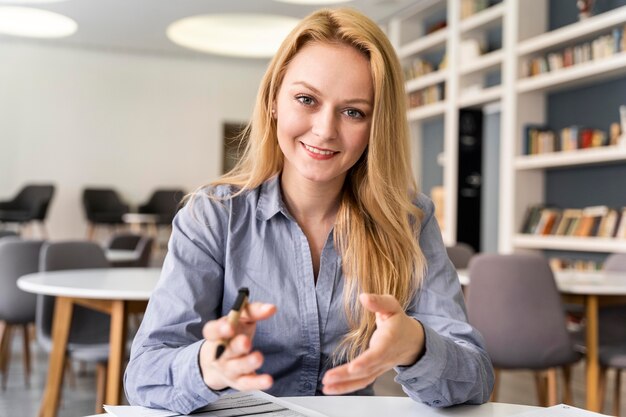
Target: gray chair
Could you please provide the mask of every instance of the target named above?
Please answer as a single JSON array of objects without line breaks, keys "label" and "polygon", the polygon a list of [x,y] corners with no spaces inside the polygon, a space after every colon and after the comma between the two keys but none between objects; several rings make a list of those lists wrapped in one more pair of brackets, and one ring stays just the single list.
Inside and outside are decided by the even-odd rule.
[{"label": "gray chair", "polygon": [[6,389],[10,360],[12,335],[13,331],[21,328],[23,332],[23,350],[24,376],[26,385],[29,386],[31,363],[29,330],[28,326],[35,322],[36,296],[18,289],[16,282],[19,277],[27,274],[37,272],[39,268],[39,255],[43,241],[25,241],[14,237],[0,239],[0,372],[2,372],[2,389]]},{"label": "gray chair", "polygon": [[0,223],[16,223],[21,226],[33,222],[39,222],[43,237],[47,239],[47,233],[44,222],[48,211],[49,206],[54,194],[54,186],[50,184],[44,184],[36,185],[33,184],[23,187],[15,197],[10,200],[0,202]]},{"label": "gray chair", "polygon": [[457,242],[454,246],[450,246],[446,247],[447,253],[449,258],[454,266],[457,270],[461,269],[465,269],[468,267],[470,259],[475,255],[475,251],[472,246],[462,242]]},{"label": "gray chair", "polygon": [[111,262],[112,267],[148,267],[150,263],[151,259],[153,244],[153,239],[148,236],[133,234],[119,234],[113,236],[108,245],[108,249],[134,250],[137,259],[130,261],[119,261]]},{"label": "gray chair", "polygon": [[566,322],[559,293],[547,259],[537,255],[519,254],[512,255],[480,254],[472,258],[469,267],[470,283],[467,296],[467,304],[470,323],[478,329],[485,338],[486,348],[496,370],[496,385],[493,396],[495,401],[500,370],[530,369],[534,371],[540,405],[552,405],[557,402],[556,369],[562,367],[565,385],[563,402],[571,403],[571,390],[569,366],[581,358],[580,353],[575,351],[566,328]]},{"label": "gray chair", "polygon": [[[601,369],[600,374],[600,398],[604,399],[607,369],[615,369],[615,378],[612,415],[620,416],[621,378],[621,371],[626,369],[626,305],[615,305],[601,308],[599,312],[599,360]],[[606,258],[604,265],[604,270],[610,272],[626,272],[626,254],[613,254]]]},{"label": "gray chair", "polygon": [[[109,315],[78,306],[74,308],[66,355],[72,360],[95,363],[97,371],[97,389],[96,412],[101,414],[106,382],[106,366],[109,355],[109,345],[110,319]],[[110,267],[102,248],[95,243],[84,241],[47,243],[43,246],[40,257],[40,271],[47,271],[102,268]],[[39,295],[37,300],[36,324],[38,341],[45,350],[50,352],[52,348],[52,342],[51,338],[55,297]]]}]

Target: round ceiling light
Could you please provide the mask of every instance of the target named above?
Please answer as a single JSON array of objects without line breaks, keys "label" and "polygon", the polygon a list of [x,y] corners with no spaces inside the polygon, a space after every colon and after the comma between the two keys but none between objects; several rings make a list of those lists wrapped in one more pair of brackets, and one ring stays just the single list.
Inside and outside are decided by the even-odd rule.
[{"label": "round ceiling light", "polygon": [[272,15],[238,14],[214,14],[188,17],[172,23],[167,29],[167,35],[169,39],[180,46],[204,52],[222,55],[242,57],[265,58],[273,56],[280,44],[286,36],[296,25],[300,20],[286,16]]},{"label": "round ceiling light", "polygon": [[75,21],[63,15],[40,9],[21,7],[0,6],[0,34],[4,34],[16,36],[42,38],[57,38],[69,36],[75,32],[78,26]]},{"label": "round ceiling light", "polygon": [[283,3],[287,3],[303,5],[326,5],[331,4],[346,3],[351,1],[353,0],[274,0]]}]

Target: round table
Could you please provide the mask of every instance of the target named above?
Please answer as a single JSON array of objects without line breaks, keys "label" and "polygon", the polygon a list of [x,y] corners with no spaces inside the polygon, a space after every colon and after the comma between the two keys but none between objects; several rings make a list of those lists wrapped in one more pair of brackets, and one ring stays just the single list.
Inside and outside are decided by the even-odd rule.
[{"label": "round table", "polygon": [[17,282],[19,288],[28,292],[57,297],[54,315],[52,334],[53,345],[50,357],[46,385],[38,417],[56,417],[65,366],[67,344],[72,318],[73,305],[79,305],[109,314],[111,318],[110,335],[110,351],[108,364],[105,403],[114,405],[119,403],[126,339],[128,314],[145,311],[148,300],[160,276],[160,268],[106,268],[100,269],[66,270],[34,273],[20,277]]}]

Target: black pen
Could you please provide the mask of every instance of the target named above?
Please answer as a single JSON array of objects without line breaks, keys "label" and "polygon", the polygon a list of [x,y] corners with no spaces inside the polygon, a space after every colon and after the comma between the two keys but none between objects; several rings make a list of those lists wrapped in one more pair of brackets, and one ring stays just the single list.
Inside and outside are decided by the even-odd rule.
[{"label": "black pen", "polygon": [[[227,317],[228,322],[236,329],[240,316],[242,310],[246,307],[248,300],[249,295],[249,291],[247,287],[243,287],[238,290],[238,294],[234,304],[229,313]],[[219,359],[226,349],[230,340],[229,339],[220,341],[216,349],[215,360]]]}]

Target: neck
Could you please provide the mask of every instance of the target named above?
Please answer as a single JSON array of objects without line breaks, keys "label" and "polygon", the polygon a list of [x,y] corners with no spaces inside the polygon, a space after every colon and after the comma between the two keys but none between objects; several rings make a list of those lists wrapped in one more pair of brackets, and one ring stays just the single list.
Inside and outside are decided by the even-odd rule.
[{"label": "neck", "polygon": [[339,206],[343,184],[343,179],[329,183],[322,184],[311,181],[301,180],[295,181],[292,175],[287,172],[283,172],[281,176],[281,185],[284,201],[290,212],[299,223],[320,222],[327,222],[334,223]]}]

